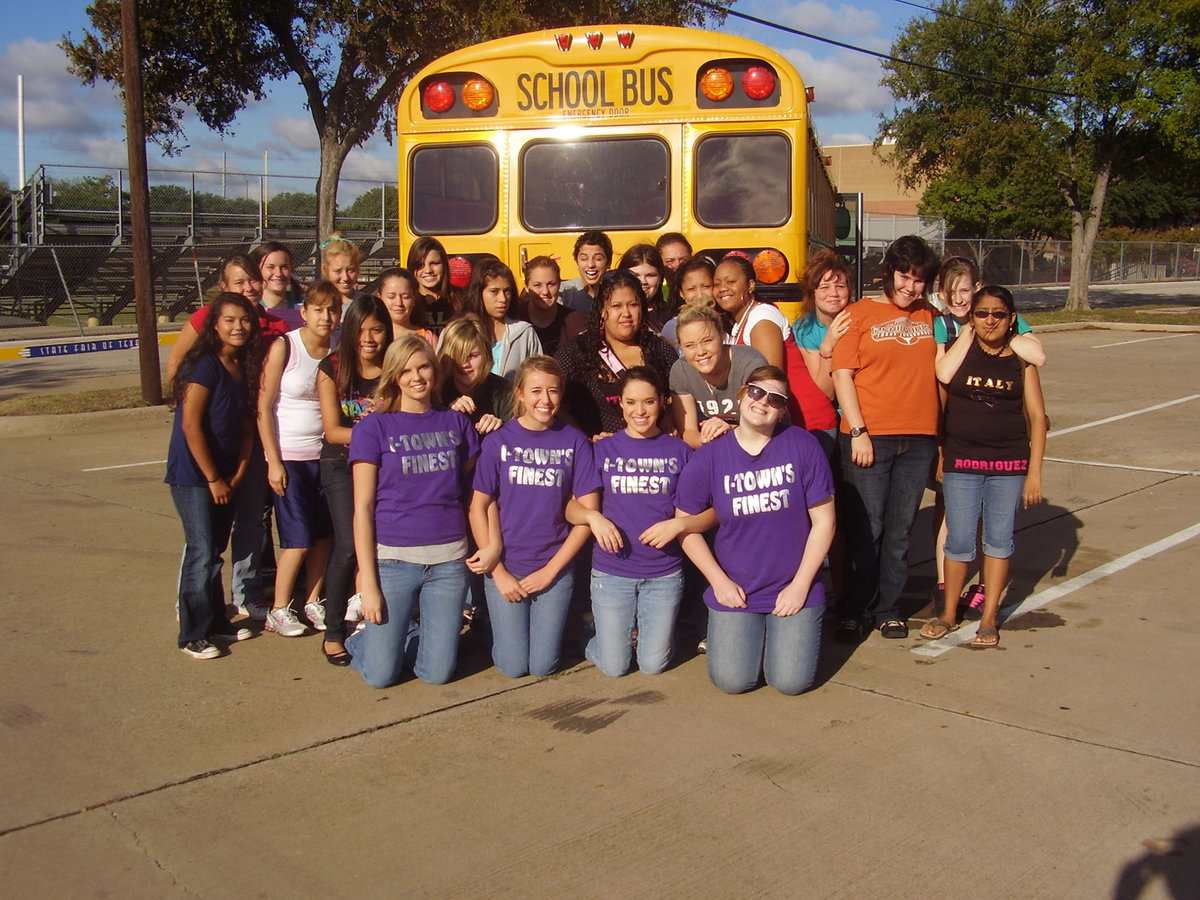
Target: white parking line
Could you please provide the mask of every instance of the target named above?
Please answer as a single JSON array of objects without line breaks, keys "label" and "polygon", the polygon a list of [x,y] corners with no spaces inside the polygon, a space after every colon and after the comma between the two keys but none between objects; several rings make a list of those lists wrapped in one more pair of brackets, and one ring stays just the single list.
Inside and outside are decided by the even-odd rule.
[{"label": "white parking line", "polygon": [[1200,398],[1200,394],[1194,394],[1185,397],[1148,407],[1068,428],[1050,432],[1047,437],[1056,437],[1077,431],[1110,423],[1141,414],[1155,411]]},{"label": "white parking line", "polygon": [[1097,467],[1102,467],[1175,475],[1195,475],[1200,474],[1200,470],[1180,470],[1138,466],[1094,461],[1078,460],[1045,456],[1045,461]]},{"label": "white parking line", "polygon": [[83,472],[95,472],[144,466],[165,464],[167,461],[167,459],[116,465],[88,468],[81,470]]},{"label": "white parking line", "polygon": [[1176,334],[1129,340],[1118,342],[1099,345],[1095,345],[1090,349],[1097,349],[1113,347],[1136,343],[1160,340],[1189,336],[1193,336],[1194,332],[1185,332]]},{"label": "white parking line", "polygon": [[[1053,601],[1162,552],[1194,538],[1200,534],[1200,522],[1176,533],[1081,574],[1061,584],[1053,586],[1028,597],[1005,615],[1001,624],[1025,613],[1039,609]],[[978,622],[970,622],[945,637],[912,648],[911,652],[919,656],[936,657],[973,639],[978,629]]]}]

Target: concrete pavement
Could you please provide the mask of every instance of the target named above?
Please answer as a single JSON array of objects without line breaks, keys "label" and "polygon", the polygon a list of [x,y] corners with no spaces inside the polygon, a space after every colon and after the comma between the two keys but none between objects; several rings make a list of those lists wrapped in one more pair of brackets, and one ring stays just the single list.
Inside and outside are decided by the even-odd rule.
[{"label": "concrete pavement", "polygon": [[[1052,421],[1045,505],[1021,517],[1010,603],[1060,591],[1050,603],[1005,624],[997,651],[954,648],[930,657],[925,642],[871,639],[856,649],[825,643],[820,687],[796,699],[766,689],[728,698],[708,685],[703,658],[688,656],[662,676],[609,679],[574,656],[555,678],[510,681],[496,674],[478,637],[467,637],[458,679],[441,688],[410,681],[381,692],[322,662],[318,638],[257,637],[210,663],[191,660],[174,650],[172,603],[181,534],[161,477],[170,419],[159,409],[75,416],[69,423],[5,422],[0,430],[0,499],[6,512],[0,625],[10,637],[0,661],[0,864],[7,891],[23,896],[529,896],[1200,897],[1200,716],[1195,664],[1200,638],[1190,581],[1200,535],[1200,479],[1196,435],[1200,417],[1200,334],[1123,344],[1142,336],[1085,331],[1047,334],[1046,396]],[[916,526],[909,600],[918,623],[933,580],[927,508]],[[1116,561],[1123,567],[1090,584],[1081,576]]]}]

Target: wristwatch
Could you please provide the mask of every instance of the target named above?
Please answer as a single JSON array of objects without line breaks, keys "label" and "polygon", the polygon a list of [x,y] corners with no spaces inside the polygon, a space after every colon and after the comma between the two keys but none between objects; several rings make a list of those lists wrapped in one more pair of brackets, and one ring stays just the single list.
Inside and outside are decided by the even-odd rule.
[{"label": "wristwatch", "polygon": [[856,438],[862,435],[868,434],[868,430],[865,425],[861,427],[851,428],[849,433],[852,438]]}]

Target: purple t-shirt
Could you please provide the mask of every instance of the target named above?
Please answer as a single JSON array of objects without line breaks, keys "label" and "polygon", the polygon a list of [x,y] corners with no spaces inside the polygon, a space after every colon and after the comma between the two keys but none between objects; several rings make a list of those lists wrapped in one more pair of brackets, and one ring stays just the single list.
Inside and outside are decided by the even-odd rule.
[{"label": "purple t-shirt", "polygon": [[599,489],[600,483],[594,468],[590,443],[579,429],[560,423],[542,431],[532,431],[513,419],[485,437],[474,480],[474,490],[498,500],[504,566],[518,578],[528,575],[547,564],[566,539],[572,527],[565,521],[565,508],[571,496],[581,497]]},{"label": "purple t-shirt", "polygon": [[616,555],[595,545],[592,558],[593,569],[607,574],[630,578],[658,578],[681,569],[683,555],[677,540],[660,550],[642,543],[637,537],[650,525],[675,517],[675,496],[679,476],[691,454],[691,448],[679,438],[661,433],[654,438],[642,439],[631,437],[624,430],[594,443],[593,450],[596,469],[601,479],[603,492],[602,509],[605,516],[616,524],[622,533],[624,545]]},{"label": "purple t-shirt", "polygon": [[[816,439],[799,427],[787,427],[775,434],[757,458],[743,450],[732,431],[699,448],[680,477],[677,493],[678,508],[691,515],[713,506],[720,524],[714,542],[714,555],[726,574],[747,593],[747,612],[771,613],[779,594],[796,575],[810,531],[808,508],[833,495],[833,482],[828,462]],[[806,606],[822,606],[825,602],[823,586],[818,576],[809,591]],[[714,610],[730,610],[716,602],[711,585],[704,592],[705,603]]]},{"label": "purple t-shirt", "polygon": [[361,419],[352,430],[349,458],[351,465],[360,460],[379,466],[375,518],[377,542],[386,546],[407,547],[443,544],[464,539],[466,535],[465,513],[468,493],[462,471],[469,460],[480,452],[478,434],[465,414],[435,406],[424,413],[376,412]]}]

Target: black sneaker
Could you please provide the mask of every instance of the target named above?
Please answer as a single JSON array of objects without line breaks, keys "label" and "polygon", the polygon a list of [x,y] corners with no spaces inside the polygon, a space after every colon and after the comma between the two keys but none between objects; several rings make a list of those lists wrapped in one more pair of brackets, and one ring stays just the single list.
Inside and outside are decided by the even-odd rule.
[{"label": "black sneaker", "polygon": [[856,644],[861,642],[865,637],[868,631],[864,624],[861,620],[854,618],[848,618],[841,621],[836,632],[836,640],[841,643],[848,644]]},{"label": "black sneaker", "polygon": [[882,636],[887,639],[904,639],[908,637],[909,633],[907,622],[897,619],[890,619],[880,623],[879,630]]},{"label": "black sneaker", "polygon": [[214,645],[207,640],[198,640],[189,642],[180,648],[182,652],[196,659],[210,659],[220,657],[220,650]]}]

